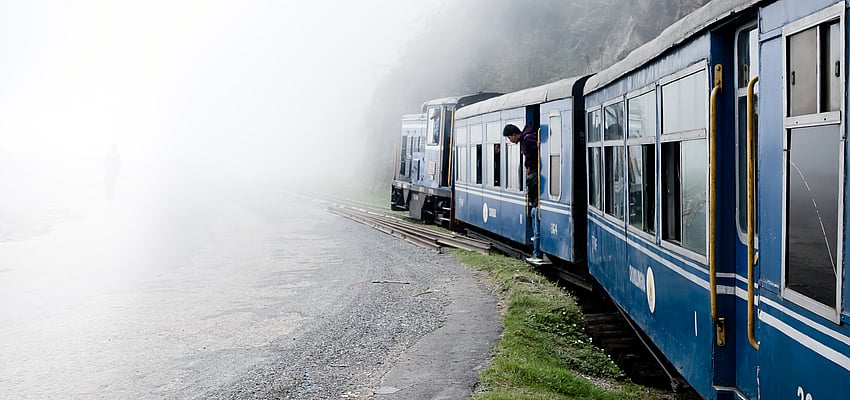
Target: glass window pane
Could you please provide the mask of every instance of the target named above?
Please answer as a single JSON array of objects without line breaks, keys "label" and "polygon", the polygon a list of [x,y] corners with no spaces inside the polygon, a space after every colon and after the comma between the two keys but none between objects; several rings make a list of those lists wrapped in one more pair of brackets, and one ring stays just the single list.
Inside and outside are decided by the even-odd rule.
[{"label": "glass window pane", "polygon": [[486,124],[486,143],[500,143],[501,135],[501,131],[499,127],[499,123],[496,122]]},{"label": "glass window pane", "polygon": [[[747,98],[744,96],[738,98],[738,125],[737,130],[738,134],[737,141],[737,176],[738,186],[737,190],[738,202],[738,224],[742,233],[746,233],[747,229],[747,170],[746,139],[747,133],[746,118]],[[757,141],[757,113],[754,116],[754,128],[753,155],[756,167],[758,164]],[[757,193],[758,183],[758,174],[754,172],[755,183],[754,188],[754,193]],[[756,95],[754,99],[754,111],[757,112],[758,96]],[[755,228],[757,234],[758,225],[756,224]]]},{"label": "glass window pane", "polygon": [[670,83],[662,87],[662,130],[663,134],[703,129],[707,128],[706,118],[708,94],[705,69]]},{"label": "glass window pane", "polygon": [[508,155],[506,173],[507,187],[516,190],[521,190],[520,180],[522,176],[521,174],[522,170],[520,160],[520,150],[519,146],[508,142],[507,147],[507,157]]},{"label": "glass window pane", "polygon": [[633,226],[646,232],[654,233],[655,182],[654,145],[647,144],[628,147],[629,198],[629,223]]},{"label": "glass window pane", "polygon": [[750,39],[749,31],[743,31],[738,34],[737,41],[737,63],[736,67],[737,83],[737,88],[747,88],[750,79],[757,74],[757,71],[750,71],[750,47],[752,43]]},{"label": "glass window pane", "polygon": [[561,190],[561,155],[550,155],[549,188],[549,194],[554,197],[560,196]]},{"label": "glass window pane", "polygon": [[642,146],[643,165],[644,169],[643,177],[644,181],[643,194],[644,202],[643,206],[644,214],[644,229],[646,232],[653,233],[655,232],[655,181],[655,145],[648,144]]},{"label": "glass window pane", "polygon": [[662,143],[661,148],[661,201],[662,239],[678,243],[681,241],[681,213],[682,207],[680,167],[680,142]]},{"label": "glass window pane", "polygon": [[629,224],[641,230],[644,230],[643,189],[643,179],[644,171],[642,146],[628,146],[628,153],[629,209]]},{"label": "glass window pane", "polygon": [[470,134],[470,144],[477,144],[483,142],[483,128],[481,124],[471,125],[469,130]]},{"label": "glass window pane", "polygon": [[600,110],[596,110],[588,113],[588,119],[587,124],[589,133],[588,138],[588,142],[599,142],[601,139],[601,115]]},{"label": "glass window pane", "polygon": [[605,211],[609,214],[614,216],[620,219],[624,219],[625,209],[625,187],[623,166],[624,150],[622,146],[605,147]]},{"label": "glass window pane", "polygon": [[654,136],[656,132],[656,103],[655,92],[652,91],[631,99],[628,101],[628,137],[630,138],[650,136]]},{"label": "glass window pane", "polygon": [[707,189],[707,157],[706,140],[694,140],[681,143],[682,183],[682,246],[700,254],[706,255]]},{"label": "glass window pane", "polygon": [[492,186],[499,187],[501,186],[501,150],[500,152],[501,145],[498,143],[490,145],[491,149],[490,153],[492,158],[490,158],[492,167],[490,176],[491,180],[489,181]]},{"label": "glass window pane", "polygon": [[817,39],[817,28],[815,27],[793,35],[788,38],[788,64],[787,79],[789,91],[790,116],[818,113],[816,98],[817,92],[817,56],[818,52]]},{"label": "glass window pane", "polygon": [[822,70],[821,74],[822,78],[822,95],[823,111],[833,111],[840,110],[841,106],[840,90],[841,86],[841,78],[840,74],[841,68],[840,62],[841,58],[840,41],[840,28],[839,23],[835,22],[830,24],[822,26],[821,36],[822,38],[822,48],[821,52],[823,59],[821,66]]},{"label": "glass window pane", "polygon": [[839,126],[834,125],[809,128],[794,129],[791,134],[790,163],[788,167],[788,215],[787,240],[788,256],[786,270],[786,286],[831,307],[836,306],[837,254],[840,150],[841,146]]},{"label": "glass window pane", "polygon": [[478,144],[474,146],[474,152],[473,154],[474,160],[473,164],[475,169],[475,184],[482,184],[482,148],[483,144]]},{"label": "glass window pane", "polygon": [[605,129],[604,136],[604,140],[616,140],[623,139],[623,102],[619,102],[614,104],[604,107],[604,123]]},{"label": "glass window pane", "polygon": [[428,108],[427,136],[430,144],[438,144],[440,139],[441,117],[441,112],[440,108],[434,107]]},{"label": "glass window pane", "polygon": [[598,209],[602,209],[602,203],[601,169],[602,171],[601,162],[601,148],[597,147],[594,147],[589,149],[588,157],[589,156],[588,164],[590,169],[589,174],[589,197],[590,205]]},{"label": "glass window pane", "polygon": [[556,116],[550,116],[549,121],[549,144],[550,154],[561,154],[562,142],[562,134],[561,119],[560,115]]}]

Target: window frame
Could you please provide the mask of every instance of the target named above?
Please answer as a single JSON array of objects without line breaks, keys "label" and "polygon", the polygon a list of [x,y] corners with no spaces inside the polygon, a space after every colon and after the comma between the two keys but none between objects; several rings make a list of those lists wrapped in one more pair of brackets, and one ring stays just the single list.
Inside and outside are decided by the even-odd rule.
[{"label": "window frame", "polygon": [[[844,210],[846,202],[845,169],[847,164],[846,153],[846,125],[843,116],[846,109],[845,86],[847,81],[845,76],[840,89],[841,106],[839,110],[794,116],[789,116],[789,84],[786,76],[788,65],[788,45],[790,36],[832,21],[838,21],[840,42],[839,41],[841,63],[846,64],[845,50],[846,52],[845,3],[839,3],[790,23],[782,28],[782,70],[784,86],[783,91],[783,121],[782,199],[781,266],[780,297],[836,324],[840,324],[844,300],[843,292],[845,271],[844,264],[845,260],[844,247],[847,239],[843,237],[845,232]],[[836,276],[835,289],[836,297],[832,308],[810,297],[787,286],[788,258],[788,197],[789,151],[792,129],[826,126],[838,125],[840,143],[838,173],[838,199],[836,257]],[[818,31],[818,92],[816,97],[820,111],[820,92],[821,84],[820,53],[822,42]]]},{"label": "window frame", "polygon": [[[657,156],[658,191],[663,193],[663,171],[664,167],[662,151],[662,146],[666,143],[680,143],[679,153],[681,162],[681,143],[694,140],[705,140],[706,159],[710,162],[708,155],[710,139],[708,135],[710,119],[709,106],[709,89],[712,77],[708,67],[708,61],[704,59],[659,80],[657,84],[658,139],[656,152]],[[705,114],[706,118],[703,128],[664,134],[664,104],[663,87],[700,72],[705,72],[704,88],[702,92],[705,97]],[[705,268],[708,263],[709,231],[709,222],[713,216],[708,206],[710,202],[709,183],[710,176],[707,172],[704,184],[706,195],[705,254],[701,254],[685,247],[683,243],[678,243],[664,239],[665,220],[664,212],[659,212],[657,218],[658,224],[656,228],[659,244],[661,248],[683,256],[696,261]],[[659,211],[663,208],[663,196],[659,195],[656,199]],[[680,200],[684,202],[683,196],[682,183],[680,180]],[[680,230],[684,230],[680,225]]]},{"label": "window frame", "polygon": [[[735,75],[733,76],[736,90],[734,105],[735,107],[735,124],[736,128],[735,143],[735,149],[736,153],[735,162],[736,179],[735,186],[736,190],[735,207],[735,222],[738,235],[738,239],[742,244],[746,245],[747,241],[747,230],[741,224],[741,210],[739,200],[747,195],[739,193],[741,174],[740,176],[741,166],[739,165],[740,149],[742,145],[739,141],[739,133],[737,130],[737,122],[741,112],[746,113],[746,110],[740,110],[738,106],[738,100],[742,94],[745,98],[748,90],[746,86],[742,87],[738,87],[738,76],[739,55],[737,49],[737,41],[740,34],[750,31],[754,29],[758,32],[758,21],[753,21],[738,28],[735,33],[735,41],[736,45],[734,55]],[[755,197],[757,201],[758,178],[757,167],[758,156],[756,147],[754,155],[756,163],[756,171],[754,171],[754,179],[756,183],[755,188],[756,190]],[[759,241],[758,224],[756,220],[754,234],[754,247],[757,252],[759,248]],[[754,74],[751,68],[749,69],[750,77],[758,76],[758,68]],[[759,92],[759,86],[757,82],[754,88],[754,92],[757,96]],[[759,54],[759,68],[761,64],[761,59]],[[757,48],[755,53],[759,53],[759,49]],[[746,166],[744,166],[744,171],[746,174]],[[756,206],[756,214],[758,211],[758,206]],[[757,46],[761,43],[757,40]]]},{"label": "window frame", "polygon": [[[502,140],[500,125],[498,121],[483,122],[484,130],[484,146],[485,160],[489,161],[490,159],[491,151],[494,145],[499,145],[501,150]],[[489,188],[494,189],[498,189],[502,188],[501,172],[502,170],[502,153],[500,149],[499,156],[499,165],[498,178],[493,169],[495,165],[495,158],[493,158],[493,166],[485,162],[485,176],[484,185]],[[494,184],[497,177],[499,181],[499,185]]]},{"label": "window frame", "polygon": [[[485,155],[483,151],[484,129],[484,125],[480,122],[469,124],[468,129],[469,136],[468,140],[469,148],[469,179],[468,184],[480,187],[483,186],[485,169],[486,167],[483,158]],[[480,156],[478,150],[478,146],[482,146]],[[472,157],[474,155],[477,157]]]},{"label": "window frame", "polygon": [[[587,203],[589,211],[599,215],[604,215],[605,184],[604,169],[604,148],[603,144],[604,140],[600,124],[599,141],[590,141],[591,136],[590,134],[591,124],[589,118],[592,113],[597,112],[601,121],[602,115],[602,105],[590,107],[585,111],[585,119],[586,129],[588,132],[586,146],[586,166],[588,187],[587,194]],[[599,165],[600,169],[598,190],[600,201],[600,207],[597,208],[593,203],[590,194],[591,174],[593,174],[593,167],[591,163],[591,149],[599,148]]]},{"label": "window frame", "polygon": [[[563,190],[562,186],[563,182],[563,167],[562,151],[563,147],[563,119],[561,111],[558,108],[549,112],[548,119],[548,141],[549,145],[548,164],[548,173],[549,181],[547,190],[550,200],[559,201]],[[553,155],[558,157],[558,165],[557,167],[559,172],[558,193],[556,194],[552,192],[553,165],[552,160]],[[553,139],[552,121],[557,117],[558,125],[558,144],[557,149],[553,144]]]},{"label": "window frame", "polygon": [[[649,144],[653,146],[654,157],[653,162],[653,173],[654,185],[652,193],[647,193],[653,197],[653,232],[648,232],[632,225],[629,220],[630,210],[627,197],[626,206],[626,228],[628,233],[640,236],[647,240],[657,244],[660,237],[659,220],[659,199],[657,195],[660,185],[660,171],[659,167],[660,159],[660,148],[657,140],[660,135],[661,125],[659,117],[660,113],[659,101],[660,85],[653,83],[649,85],[626,94],[624,114],[626,123],[625,136],[626,140],[625,151],[627,163],[629,159],[629,148],[632,146],[643,146]],[[630,128],[629,111],[629,101],[649,93],[654,93],[654,106],[655,130],[650,137],[644,136],[636,138],[630,138],[628,133]],[[629,181],[628,174],[625,181]],[[630,171],[627,167],[626,172]]]},{"label": "window frame", "polygon": [[468,156],[468,128],[466,123],[461,126],[455,126],[455,133],[454,144],[456,155],[455,181],[459,183],[467,183],[468,181],[466,176]]},{"label": "window frame", "polygon": [[[425,134],[426,140],[426,146],[435,147],[439,147],[441,143],[443,135],[445,113],[444,110],[445,107],[438,105],[434,105],[432,106],[428,106],[426,112],[426,130]],[[430,115],[430,111],[435,109],[439,115],[440,124],[432,123],[432,119]],[[439,130],[437,140],[436,142],[432,142],[433,136],[432,128],[436,125]]]},{"label": "window frame", "polygon": [[[505,183],[503,187],[506,191],[517,193],[524,193],[525,187],[525,176],[521,151],[519,143],[514,144],[507,140],[502,152],[505,154],[505,163],[502,164],[505,166]],[[518,127],[524,126],[526,120],[522,119],[512,119],[508,120],[502,121],[501,130],[503,131],[505,126],[512,124]],[[515,170],[511,171],[510,158],[511,152],[516,154],[517,165],[513,166]],[[516,179],[517,177],[516,187],[511,187],[510,185],[511,181],[509,177],[511,173],[517,173]]]},{"label": "window frame", "polygon": [[[623,130],[621,139],[616,139],[606,140],[605,135],[605,108],[618,103],[622,103],[623,119],[625,119],[626,104],[625,103],[625,95],[620,95],[602,103],[601,108],[601,114],[602,128],[600,133],[602,166],[601,180],[603,189],[602,194],[602,215],[609,220],[618,224],[625,230],[628,223],[628,214],[626,193],[627,191],[625,186],[627,179],[625,168],[626,156],[626,140],[627,134],[622,119],[620,123]],[[623,207],[623,214],[622,218],[610,213],[606,206],[607,186],[606,171],[607,173],[606,156],[606,148],[622,148],[621,167],[623,168],[622,177],[624,184],[622,201]],[[612,206],[615,202],[614,197],[615,193],[611,193],[612,199]],[[615,182],[611,182],[612,188]]]}]

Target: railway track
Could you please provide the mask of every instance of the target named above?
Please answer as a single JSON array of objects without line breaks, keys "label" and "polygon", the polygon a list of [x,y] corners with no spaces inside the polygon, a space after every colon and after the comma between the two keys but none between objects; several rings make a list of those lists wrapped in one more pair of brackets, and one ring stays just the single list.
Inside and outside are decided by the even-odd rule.
[{"label": "railway track", "polygon": [[[622,311],[592,279],[585,271],[575,271],[567,265],[553,264],[531,266],[575,295],[585,317],[588,334],[594,339],[594,344],[603,349],[626,374],[632,381],[643,385],[673,390],[679,399],[699,399],[698,395],[660,354]],[[331,212],[362,223],[422,247],[440,251],[446,247],[459,248],[486,254],[495,251],[512,257],[523,258],[527,255],[526,250],[471,231],[473,239],[456,233],[439,231],[429,226],[405,221],[400,218],[385,214],[392,212],[387,208],[350,200],[323,196],[308,198],[313,201],[321,203]]]},{"label": "railway track", "polygon": [[440,252],[446,247],[462,249],[486,254],[490,253],[491,246],[490,242],[469,238],[456,233],[440,231],[427,226],[405,221],[397,217],[384,214],[389,209],[381,209],[380,207],[338,198],[314,198],[314,201],[323,202],[329,212],[345,217],[372,227],[383,232],[400,238],[414,244]]}]

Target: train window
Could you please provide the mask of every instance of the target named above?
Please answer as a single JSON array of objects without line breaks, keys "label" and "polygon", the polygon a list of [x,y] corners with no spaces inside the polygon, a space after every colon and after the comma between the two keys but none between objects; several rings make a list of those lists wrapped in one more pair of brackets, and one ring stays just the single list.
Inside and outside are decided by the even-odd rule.
[{"label": "train window", "polygon": [[706,92],[707,75],[705,69],[662,86],[663,107],[662,112],[662,134],[680,133],[706,129],[707,100],[708,96],[702,94]]},{"label": "train window", "polygon": [[483,144],[474,144],[473,151],[472,155],[474,160],[472,164],[474,165],[475,171],[474,176],[474,180],[477,185],[482,183],[482,150]]},{"label": "train window", "polygon": [[428,107],[427,128],[427,132],[428,144],[432,145],[439,144],[440,138],[440,131],[442,126],[441,119],[441,108],[437,107]]},{"label": "train window", "polygon": [[601,147],[596,146],[588,149],[589,181],[589,198],[590,206],[600,210],[602,209],[602,197],[601,172],[602,168],[601,163]]},{"label": "train window", "polygon": [[471,183],[482,184],[482,158],[483,126],[479,124],[469,126],[470,159],[469,167],[472,174],[470,178]]},{"label": "train window", "polygon": [[557,111],[549,116],[549,195],[554,198],[558,198],[561,193],[561,158],[562,138],[561,115]]},{"label": "train window", "polygon": [[594,111],[588,112],[588,119],[587,124],[589,133],[588,136],[588,142],[599,142],[601,139],[601,113],[599,109]]},{"label": "train window", "polygon": [[[747,200],[747,93],[750,80],[757,75],[759,67],[758,42],[758,30],[753,26],[738,32],[737,41],[736,64],[737,84],[737,106],[736,111],[737,119],[737,171],[738,225],[742,241],[746,241],[748,207]],[[757,160],[757,128],[758,124],[756,122],[754,129],[753,157]],[[756,86],[756,92],[754,98],[754,122],[758,119],[757,109],[758,99]],[[758,224],[754,228],[757,234]],[[755,192],[757,193],[757,178]]]},{"label": "train window", "polygon": [[838,21],[830,21],[787,36],[786,40],[787,58],[786,63],[787,67],[788,103],[788,116],[798,116],[839,110],[841,106],[841,31]]},{"label": "train window", "polygon": [[638,229],[650,233],[655,233],[655,146],[651,144],[628,146],[629,198],[629,224]]},{"label": "train window", "polygon": [[628,174],[628,220],[630,225],[645,232],[655,233],[655,140],[657,124],[656,109],[656,92],[653,90],[629,99],[627,105],[627,124],[628,140],[626,170]]},{"label": "train window", "polygon": [[663,143],[661,147],[661,163],[662,167],[661,174],[661,189],[662,197],[661,201],[662,217],[662,238],[672,242],[681,243],[681,216],[682,204],[680,178],[680,142],[674,142],[672,143]]},{"label": "train window", "polygon": [[707,148],[707,110],[708,88],[707,71],[703,66],[697,71],[676,79],[661,86],[661,150],[660,154],[661,196],[661,233],[662,239],[704,256],[707,252],[707,182],[708,159]]},{"label": "train window", "polygon": [[599,210],[602,210],[602,172],[601,123],[601,109],[596,109],[587,113],[588,141],[588,195],[589,205]]},{"label": "train window", "polygon": [[604,208],[606,213],[625,221],[625,180],[624,167],[625,155],[623,137],[623,117],[624,101],[620,101],[603,107],[604,129],[604,150],[603,154],[604,176]]},{"label": "train window", "polygon": [[506,143],[507,164],[506,175],[506,188],[521,191],[522,189],[522,177],[524,176],[522,167],[520,149],[519,145],[511,143]]},{"label": "train window", "polygon": [[621,140],[623,137],[623,129],[622,125],[623,119],[623,102],[619,102],[605,107],[604,109],[605,129],[604,136],[606,141],[611,140]]},{"label": "train window", "polygon": [[605,212],[620,219],[624,219],[624,180],[623,161],[624,155],[623,146],[606,146],[604,151],[605,181]]},{"label": "train window", "polygon": [[455,144],[456,164],[455,169],[455,178],[457,182],[466,182],[466,170],[468,149],[466,145],[467,139],[466,135],[467,131],[467,127],[460,127],[456,129],[454,142]]},{"label": "train window", "polygon": [[787,174],[787,255],[785,277],[785,286],[832,308],[836,306],[836,288],[839,277],[840,251],[838,246],[840,189],[841,185],[840,174],[841,144],[839,124],[815,127],[792,129],[790,135],[789,160]]},{"label": "train window", "polygon": [[486,147],[485,151],[486,155],[485,163],[486,177],[485,182],[488,186],[499,187],[501,183],[501,156],[500,147],[501,133],[498,122],[488,123],[485,127],[486,131],[485,135]]},{"label": "train window", "polygon": [[681,161],[682,167],[681,171],[682,205],[682,246],[705,256],[707,240],[707,196],[706,189],[708,160],[706,148],[706,139],[681,142]]},{"label": "train window", "polygon": [[817,27],[790,36],[788,43],[789,59],[788,66],[790,116],[817,113],[817,51]]},{"label": "train window", "polygon": [[405,135],[402,136],[400,154],[399,152],[400,167],[399,174],[403,175],[407,175],[406,172],[407,167],[406,165],[406,161],[409,156],[408,153],[408,147],[409,137]]},{"label": "train window", "polygon": [[656,100],[654,90],[628,100],[628,138],[654,137],[656,132]]}]

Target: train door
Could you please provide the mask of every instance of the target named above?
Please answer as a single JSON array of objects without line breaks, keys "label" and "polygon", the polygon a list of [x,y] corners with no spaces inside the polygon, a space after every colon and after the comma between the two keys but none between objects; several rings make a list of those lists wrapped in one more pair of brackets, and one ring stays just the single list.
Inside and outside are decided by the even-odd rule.
[{"label": "train door", "polygon": [[[727,345],[734,356],[735,370],[735,388],[750,398],[756,398],[758,394],[758,383],[759,361],[757,350],[749,338],[754,336],[757,312],[755,302],[755,283],[752,287],[753,299],[750,303],[750,280],[757,282],[755,263],[758,245],[758,223],[755,217],[758,206],[756,193],[758,185],[757,156],[758,87],[757,82],[760,61],[759,52],[759,33],[756,21],[739,26],[734,34],[732,50],[734,54],[732,61],[734,69],[723,86],[734,98],[734,144],[735,148],[734,177],[735,184],[734,199],[735,204],[734,223],[734,249],[735,269],[733,274],[727,275],[725,280],[726,292],[734,306],[730,314],[734,319],[730,324],[729,341]],[[750,265],[753,261],[752,271]]]},{"label": "train door", "polygon": [[777,35],[761,42],[762,65],[759,80],[761,87],[759,158],[762,173],[759,180],[759,203],[756,208],[759,219],[759,300],[756,337],[761,368],[759,372],[761,398],[793,397],[803,399],[850,399],[848,329],[842,318],[845,243],[846,199],[845,79],[846,3],[842,1],[816,11],[827,3],[808,2],[803,10],[765,8],[765,13],[782,10],[787,22],[776,28]]}]

